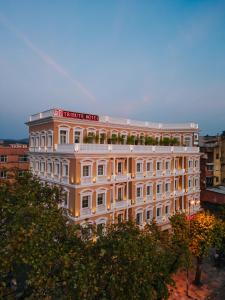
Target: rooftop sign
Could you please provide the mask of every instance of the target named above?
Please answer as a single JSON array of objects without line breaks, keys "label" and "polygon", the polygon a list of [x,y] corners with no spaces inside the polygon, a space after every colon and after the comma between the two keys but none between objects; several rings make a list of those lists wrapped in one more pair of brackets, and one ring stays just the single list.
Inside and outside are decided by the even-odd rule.
[{"label": "rooftop sign", "polygon": [[76,119],[92,121],[99,121],[99,116],[97,115],[88,114],[84,113],[73,112],[67,111],[56,109],[54,111],[54,116],[57,117],[71,118]]}]

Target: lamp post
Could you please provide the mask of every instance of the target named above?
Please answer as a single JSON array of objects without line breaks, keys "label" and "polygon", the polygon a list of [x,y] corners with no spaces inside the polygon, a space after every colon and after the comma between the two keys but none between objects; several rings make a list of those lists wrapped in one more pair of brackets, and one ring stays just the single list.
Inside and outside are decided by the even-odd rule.
[{"label": "lamp post", "polygon": [[[196,202],[193,200],[189,201],[188,202],[188,239],[190,239],[190,220],[191,214],[190,210],[191,206],[192,205]],[[189,297],[189,265],[187,265],[186,276],[186,296]]]}]

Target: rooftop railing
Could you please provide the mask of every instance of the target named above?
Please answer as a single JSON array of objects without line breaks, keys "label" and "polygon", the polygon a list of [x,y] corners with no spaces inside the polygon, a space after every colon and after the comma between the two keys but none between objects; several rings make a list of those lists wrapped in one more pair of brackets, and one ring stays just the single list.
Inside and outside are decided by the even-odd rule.
[{"label": "rooftop railing", "polygon": [[[124,118],[116,118],[108,116],[99,116],[99,122],[104,123],[123,125],[138,127],[156,129],[198,129],[198,124],[192,122],[190,123],[161,123],[142,121],[132,120]],[[38,120],[49,117],[59,117],[58,113],[59,109],[51,109],[46,111],[35,114],[30,116],[29,120],[30,122]]]}]

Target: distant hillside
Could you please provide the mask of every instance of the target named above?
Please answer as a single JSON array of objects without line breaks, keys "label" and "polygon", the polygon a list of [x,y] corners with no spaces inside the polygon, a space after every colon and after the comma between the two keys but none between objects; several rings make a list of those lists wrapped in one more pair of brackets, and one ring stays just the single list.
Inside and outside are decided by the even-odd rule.
[{"label": "distant hillside", "polygon": [[8,145],[9,144],[17,144],[15,143],[22,144],[28,144],[29,140],[28,138],[23,138],[25,139],[0,139],[0,144]]}]

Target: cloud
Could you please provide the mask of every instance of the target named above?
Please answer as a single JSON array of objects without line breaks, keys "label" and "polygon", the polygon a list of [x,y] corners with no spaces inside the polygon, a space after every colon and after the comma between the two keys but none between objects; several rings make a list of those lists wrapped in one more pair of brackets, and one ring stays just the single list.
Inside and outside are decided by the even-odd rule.
[{"label": "cloud", "polygon": [[72,77],[68,71],[54,60],[51,56],[33,44],[27,36],[16,28],[4,15],[0,13],[0,21],[7,29],[15,34],[17,38],[18,38],[34,53],[47,65],[53,69],[55,71],[62,76],[66,78],[74,84],[90,101],[94,102],[95,98],[93,94],[78,80]]}]

